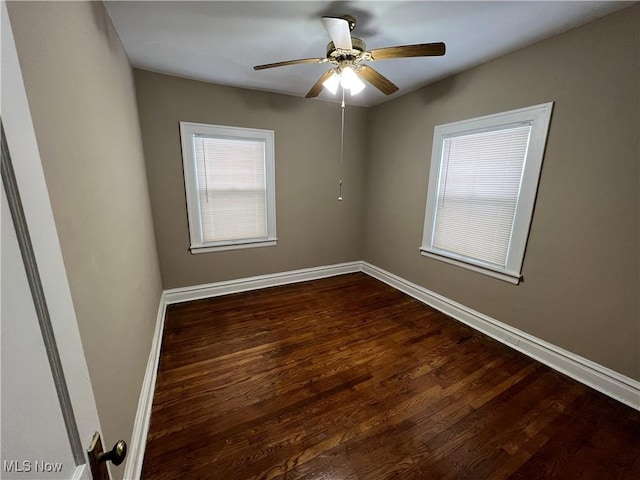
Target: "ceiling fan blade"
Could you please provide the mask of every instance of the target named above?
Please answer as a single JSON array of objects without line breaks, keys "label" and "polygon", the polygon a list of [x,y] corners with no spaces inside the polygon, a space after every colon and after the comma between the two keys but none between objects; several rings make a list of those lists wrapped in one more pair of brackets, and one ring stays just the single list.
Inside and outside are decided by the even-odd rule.
[{"label": "ceiling fan blade", "polygon": [[260,70],[278,67],[290,65],[310,63],[322,63],[328,60],[325,58],[307,58],[305,59],[301,59],[285,61],[267,64],[254,66],[254,70]]},{"label": "ceiling fan blade", "polygon": [[370,51],[373,60],[381,60],[399,58],[431,56],[440,56],[445,54],[445,44],[441,42],[433,43],[400,46],[375,49]]},{"label": "ceiling fan blade", "polygon": [[399,90],[399,87],[397,86],[384,76],[374,69],[366,65],[362,65],[357,69],[357,73],[366,80],[379,90],[386,95],[392,94]]},{"label": "ceiling fan blade", "polygon": [[320,78],[313,86],[306,95],[305,98],[313,98],[318,96],[322,90],[323,86],[323,82],[325,82],[331,76],[335,69],[330,69],[321,76]]},{"label": "ceiling fan blade", "polygon": [[351,50],[352,48],[351,36],[350,32],[349,23],[346,19],[333,17],[323,16],[321,20],[333,42],[335,47],[340,49]]}]

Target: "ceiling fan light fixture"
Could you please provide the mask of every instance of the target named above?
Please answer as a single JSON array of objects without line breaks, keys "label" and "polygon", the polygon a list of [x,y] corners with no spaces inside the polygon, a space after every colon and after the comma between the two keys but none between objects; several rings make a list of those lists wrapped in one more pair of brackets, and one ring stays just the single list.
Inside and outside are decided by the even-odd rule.
[{"label": "ceiling fan light fixture", "polygon": [[361,92],[365,87],[365,83],[361,81],[357,76],[356,78],[357,82],[350,88],[351,94],[353,96],[354,96]]},{"label": "ceiling fan light fixture", "polygon": [[340,76],[337,74],[335,70],[334,70],[329,78],[323,82],[323,86],[330,92],[335,95],[341,82]]},{"label": "ceiling fan light fixture", "polygon": [[347,66],[342,69],[340,81],[341,86],[346,89],[350,90],[352,96],[357,94],[361,92],[365,87],[365,85],[352,68]]},{"label": "ceiling fan light fixture", "polygon": [[305,58],[253,66],[254,70],[260,70],[299,64],[331,62],[336,67],[325,71],[307,93],[304,98],[316,98],[325,88],[335,96],[340,85],[344,90],[349,89],[351,96],[356,95],[365,88],[365,83],[358,77],[360,76],[385,95],[390,95],[398,91],[399,87],[377,71],[362,62],[403,58],[441,56],[445,54],[446,46],[441,42],[394,46],[368,50],[364,41],[350,34],[356,25],[356,18],[350,15],[344,15],[340,17],[323,16],[322,21],[331,39],[326,49],[326,58]]}]

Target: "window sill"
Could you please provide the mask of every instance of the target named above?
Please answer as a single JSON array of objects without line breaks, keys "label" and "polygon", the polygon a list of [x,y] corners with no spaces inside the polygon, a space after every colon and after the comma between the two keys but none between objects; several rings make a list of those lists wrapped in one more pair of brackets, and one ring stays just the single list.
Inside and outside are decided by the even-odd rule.
[{"label": "window sill", "polygon": [[273,246],[277,246],[277,241],[276,237],[271,239],[239,242],[217,245],[190,246],[190,250],[192,254],[196,254],[214,252],[234,250]]},{"label": "window sill", "polygon": [[518,285],[522,279],[522,275],[514,272],[500,271],[495,270],[485,267],[476,265],[452,258],[444,256],[440,254],[420,248],[420,252],[423,256],[434,259],[453,265],[457,266],[479,273],[516,285]]}]

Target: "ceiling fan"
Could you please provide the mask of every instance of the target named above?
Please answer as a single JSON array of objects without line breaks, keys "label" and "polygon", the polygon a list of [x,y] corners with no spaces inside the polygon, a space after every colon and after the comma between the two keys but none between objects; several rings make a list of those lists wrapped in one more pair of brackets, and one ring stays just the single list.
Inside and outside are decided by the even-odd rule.
[{"label": "ceiling fan", "polygon": [[373,68],[363,62],[401,58],[431,56],[440,56],[445,54],[445,44],[440,42],[380,48],[367,51],[365,41],[351,36],[351,31],[356,27],[356,18],[350,15],[344,15],[340,17],[323,16],[321,20],[332,40],[327,46],[326,58],[309,58],[285,61],[254,66],[254,70],[260,70],[290,65],[312,63],[330,63],[335,66],[323,74],[306,95],[307,98],[317,97],[324,86],[335,95],[339,85],[348,90],[354,95],[361,91],[365,85],[359,77],[363,78],[387,96],[394,93],[400,88]]}]

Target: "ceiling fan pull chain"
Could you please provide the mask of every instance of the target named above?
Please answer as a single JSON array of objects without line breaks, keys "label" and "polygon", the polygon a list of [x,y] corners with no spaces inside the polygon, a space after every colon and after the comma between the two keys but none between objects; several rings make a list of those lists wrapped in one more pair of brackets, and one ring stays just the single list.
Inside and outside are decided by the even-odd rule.
[{"label": "ceiling fan pull chain", "polygon": [[339,192],[338,201],[343,201],[342,192],[342,186],[343,164],[344,137],[344,121],[345,111],[344,88],[342,88],[341,118],[341,133],[340,156],[340,169]]}]

